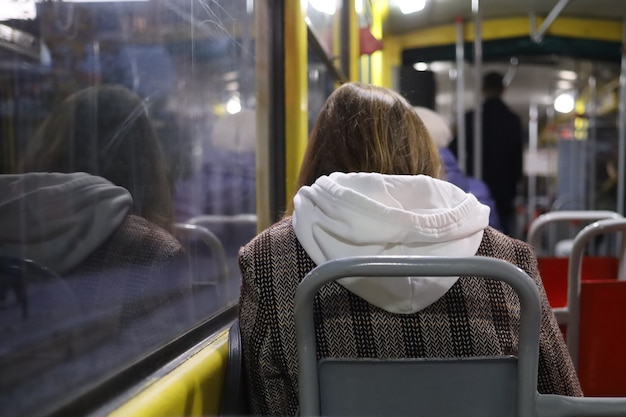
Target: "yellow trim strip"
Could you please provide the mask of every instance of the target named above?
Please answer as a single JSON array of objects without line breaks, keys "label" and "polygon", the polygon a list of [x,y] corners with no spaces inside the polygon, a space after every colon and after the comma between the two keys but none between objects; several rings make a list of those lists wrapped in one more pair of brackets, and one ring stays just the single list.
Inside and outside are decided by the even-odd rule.
[{"label": "yellow trim strip", "polygon": [[218,414],[228,354],[228,331],[225,331],[209,344],[175,369],[170,373],[154,381],[129,401],[111,413],[107,417],[160,417],[183,416],[206,416]]},{"label": "yellow trim strip", "polygon": [[286,0],[285,5],[285,104],[286,168],[286,202],[288,207],[295,190],[295,186],[306,147],[308,132],[308,85],[307,56],[307,31],[305,19],[300,0]]},{"label": "yellow trim strip", "polygon": [[548,34],[556,36],[572,37],[585,39],[617,42],[622,43],[623,21],[619,20],[586,19],[574,18],[559,18],[553,23],[548,32]]},{"label": "yellow trim strip", "polygon": [[[546,35],[559,36],[618,42],[622,42],[622,21],[615,20],[569,18],[561,17],[556,20],[547,31]],[[400,36],[385,36],[386,42],[398,44],[401,49],[455,44],[456,38],[455,24],[448,24],[416,31]],[[530,36],[530,19],[526,17],[511,17],[513,18],[492,19],[483,21],[482,26],[483,41],[515,37]],[[469,20],[465,25],[465,41],[471,43],[474,39],[474,24]],[[537,18],[537,27],[544,19]]]},{"label": "yellow trim strip", "polygon": [[[373,69],[379,73],[374,79],[384,86],[394,88],[392,81],[395,69],[401,65],[401,52],[405,49],[456,44],[456,24],[448,24],[420,30],[399,36],[385,34],[384,38],[383,59],[382,66]],[[622,42],[623,22],[618,20],[569,18],[558,18],[551,26],[547,32],[548,35],[607,41]],[[483,40],[492,40],[516,37],[530,36],[531,25],[529,17],[513,17],[509,18],[483,20],[482,27]],[[474,42],[474,24],[469,20],[464,26],[464,36],[465,42]],[[544,19],[537,19],[537,27]]]}]

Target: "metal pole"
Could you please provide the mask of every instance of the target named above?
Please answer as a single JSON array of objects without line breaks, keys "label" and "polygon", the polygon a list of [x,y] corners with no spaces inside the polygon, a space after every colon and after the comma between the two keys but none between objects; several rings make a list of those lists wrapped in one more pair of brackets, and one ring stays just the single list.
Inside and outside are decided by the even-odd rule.
[{"label": "metal pole", "polygon": [[351,31],[350,27],[351,13],[351,8],[355,7],[353,2],[347,2],[340,2],[341,6],[340,7],[340,65],[348,81],[350,81],[351,62],[350,57],[350,45],[351,41],[350,37]]},{"label": "metal pole", "polygon": [[480,0],[472,0],[472,10],[474,17],[475,34],[474,43],[474,81],[475,89],[474,112],[474,130],[473,157],[474,165],[473,176],[478,179],[482,179],[482,152],[483,148],[482,127],[482,24],[480,4]]},{"label": "metal pole", "polygon": [[549,13],[545,20],[543,22],[538,29],[531,34],[532,40],[536,42],[541,42],[545,33],[550,26],[556,19],[561,12],[567,5],[571,0],[560,0]]},{"label": "metal pole", "polygon": [[588,183],[589,187],[587,191],[588,198],[587,207],[590,211],[595,209],[596,191],[596,167],[597,151],[596,147],[597,135],[597,85],[595,76],[589,76],[589,98],[587,110],[588,116],[588,127],[589,169],[590,177]]},{"label": "metal pole", "polygon": [[537,177],[533,165],[537,158],[538,142],[538,107],[536,103],[531,103],[529,107],[529,147],[527,160],[528,174],[528,190],[527,213],[529,221],[533,220],[537,197],[536,185]]},{"label": "metal pole", "polygon": [[456,18],[456,86],[457,106],[456,110],[457,124],[457,144],[458,160],[459,166],[462,172],[467,172],[466,167],[467,163],[466,159],[467,155],[466,150],[466,136],[465,113],[465,89],[464,56],[464,28],[463,17]]},{"label": "metal pole", "polygon": [[620,214],[624,215],[624,202],[626,166],[625,167],[626,149],[626,18],[623,24],[623,37],[620,82],[619,108],[618,129],[618,142],[619,146],[618,165],[618,190],[617,209]]}]

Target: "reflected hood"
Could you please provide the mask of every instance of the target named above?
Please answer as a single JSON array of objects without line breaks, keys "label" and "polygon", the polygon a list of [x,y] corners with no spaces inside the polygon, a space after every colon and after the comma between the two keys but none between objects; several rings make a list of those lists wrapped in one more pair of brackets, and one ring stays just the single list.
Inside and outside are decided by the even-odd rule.
[{"label": "reflected hood", "polygon": [[61,275],[66,273],[78,265],[97,248],[122,224],[133,204],[131,196],[126,189],[116,186],[102,178],[83,173],[62,174],[58,173],[28,173],[19,175],[0,175],[0,254],[29,259]]}]

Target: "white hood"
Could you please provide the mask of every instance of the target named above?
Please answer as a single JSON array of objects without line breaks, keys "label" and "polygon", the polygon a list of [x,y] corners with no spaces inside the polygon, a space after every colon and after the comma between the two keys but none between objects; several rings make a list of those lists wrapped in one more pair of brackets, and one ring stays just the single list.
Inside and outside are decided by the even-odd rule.
[{"label": "white hood", "polygon": [[29,173],[20,175],[0,175],[0,254],[29,259],[60,274],[64,274],[79,264],[108,238],[124,220],[132,205],[132,198],[126,189],[114,185],[105,179],[83,173],[64,174],[56,173]]},{"label": "white hood", "polygon": [[[422,175],[414,176],[384,175],[375,173],[334,173],[329,176],[322,176],[311,186],[302,187],[294,198],[293,225],[297,238],[313,261],[319,265],[331,260],[351,256],[394,255],[448,256],[472,256],[476,253],[489,220],[489,207],[481,204],[474,196],[447,182]],[[422,310],[442,297],[454,284],[459,277],[408,277],[404,279],[389,279],[354,277],[338,281],[347,289],[371,303],[390,312],[408,314]]]}]

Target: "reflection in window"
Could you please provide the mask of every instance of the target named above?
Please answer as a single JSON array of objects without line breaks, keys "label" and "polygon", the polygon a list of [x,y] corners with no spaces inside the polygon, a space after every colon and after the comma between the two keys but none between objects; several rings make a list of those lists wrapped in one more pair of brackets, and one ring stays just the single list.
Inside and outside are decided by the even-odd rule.
[{"label": "reflection in window", "polygon": [[189,1],[168,0],[29,3],[25,0],[14,2],[20,10],[0,12],[0,323],[0,410],[7,415],[25,415],[70,398],[170,341],[237,301],[239,282],[236,250],[255,234],[255,127],[253,2],[249,0]]},{"label": "reflection in window", "polygon": [[329,57],[339,56],[339,44],[340,32],[336,30],[339,16],[337,11],[340,4],[339,0],[309,0],[306,12],[307,18],[311,25],[321,44]]}]

